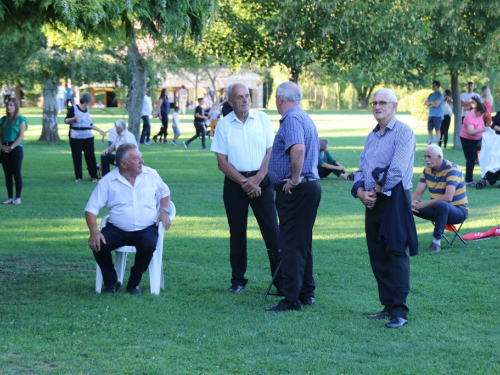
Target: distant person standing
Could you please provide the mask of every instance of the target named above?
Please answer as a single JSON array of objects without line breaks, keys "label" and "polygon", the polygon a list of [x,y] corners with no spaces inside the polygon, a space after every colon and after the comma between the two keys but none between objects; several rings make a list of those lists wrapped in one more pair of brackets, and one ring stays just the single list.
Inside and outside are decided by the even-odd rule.
[{"label": "distant person standing", "polygon": [[226,90],[224,90],[224,96],[221,98],[220,103],[220,105],[223,118],[233,111],[233,109],[230,104],[228,100]]},{"label": "distant person standing", "polygon": [[208,118],[208,117],[204,115],[204,111],[202,107],[205,98],[198,98],[198,105],[195,109],[194,125],[196,130],[196,134],[191,138],[187,141],[183,142],[184,148],[187,150],[191,142],[197,138],[201,137],[202,149],[206,149],[205,144],[206,131],[205,122]]},{"label": "distant person standing", "polygon": [[70,105],[73,106],[74,104],[74,99],[72,90],[70,86],[68,85],[66,85],[66,102],[67,110],[69,110]]},{"label": "distant person standing", "polygon": [[447,147],[448,139],[448,135],[449,129],[451,122],[451,117],[453,114],[453,103],[452,94],[451,90],[448,89],[444,91],[443,114],[443,119],[441,127],[441,134],[440,141],[439,147],[442,143],[445,149]]},{"label": "distant person standing", "polygon": [[275,137],[269,163],[269,177],[276,193],[275,202],[279,220],[279,246],[282,262],[281,268],[283,275],[281,286],[281,290],[284,297],[278,304],[265,310],[273,312],[283,312],[291,310],[300,310],[302,305],[313,305],[315,301],[315,284],[313,273],[312,233],[321,197],[321,188],[317,169],[319,149],[319,141],[316,127],[310,116],[299,106],[302,99],[302,92],[299,86],[292,82],[286,82],[278,86],[276,93],[276,106],[281,116],[279,129]]},{"label": "distant person standing", "polygon": [[467,91],[461,94],[460,97],[461,104],[462,110],[462,124],[463,122],[465,117],[469,112],[471,110],[470,101],[473,97],[480,99],[480,95],[475,92],[474,91],[474,83],[470,81],[467,85]]},{"label": "distant person standing", "polygon": [[180,122],[179,115],[180,109],[177,105],[174,109],[174,112],[172,116],[172,128],[174,133],[174,137],[172,141],[172,146],[177,146],[177,141],[179,137],[182,133],[181,133],[179,128]]},{"label": "distant person standing", "polygon": [[184,115],[186,114],[186,107],[188,96],[188,92],[185,87],[185,85],[182,85],[178,92],[179,102],[180,113]]},{"label": "distant person standing", "polygon": [[[432,81],[432,87],[433,93],[429,95],[427,99],[424,103],[429,109],[428,122],[428,144],[432,143],[433,140],[441,140],[441,127],[443,116],[443,107],[444,97],[440,90],[440,81]],[[434,128],[436,133],[435,137],[433,137],[433,132]]]},{"label": "distant person standing", "polygon": [[488,86],[483,86],[481,90],[482,92],[482,100],[485,105],[488,112],[492,114],[492,110],[493,98],[491,94],[491,92]]},{"label": "distant person standing", "polygon": [[94,138],[92,130],[96,130],[104,137],[106,133],[102,130],[93,124],[89,112],[89,108],[93,100],[92,96],[88,93],[83,93],[80,98],[80,104],[70,107],[64,122],[70,126],[70,143],[75,174],[75,182],[80,183],[83,177],[82,166],[82,151],[83,153],[92,182],[98,182],[97,169],[97,164],[95,155]]},{"label": "distant person standing", "polygon": [[64,108],[64,104],[66,97],[66,90],[62,83],[61,82],[57,88],[56,98],[58,109],[58,113],[62,113]]},{"label": "distant person standing", "polygon": [[150,138],[151,128],[150,121],[150,117],[152,113],[152,100],[149,92],[146,92],[143,99],[143,103],[141,113],[141,117],[143,121],[143,128],[140,139],[140,143],[150,146],[151,145]]},{"label": "distant person standing", "polygon": [[[157,115],[161,122],[161,127],[160,132],[153,137],[153,141],[157,141],[158,136],[160,141],[158,142],[168,144],[167,138],[168,134],[168,118],[170,111],[170,104],[168,96],[168,89],[162,89],[157,105]],[[161,140],[163,136],[163,141]]]},{"label": "distant person standing", "polygon": [[[21,195],[23,184],[21,172],[23,157],[23,146],[24,134],[28,127],[26,118],[19,113],[19,101],[15,98],[10,98],[7,103],[6,115],[0,119],[1,141],[1,153],[2,165],[4,172],[8,198],[3,204],[12,204],[17,205],[21,204]],[[16,195],[14,200],[13,189],[13,178],[15,182]]]}]

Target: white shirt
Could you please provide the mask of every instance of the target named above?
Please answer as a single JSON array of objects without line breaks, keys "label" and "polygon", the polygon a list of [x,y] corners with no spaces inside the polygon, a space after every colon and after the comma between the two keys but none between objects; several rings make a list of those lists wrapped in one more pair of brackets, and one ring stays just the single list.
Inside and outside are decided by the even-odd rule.
[{"label": "white shirt", "polygon": [[142,107],[141,116],[150,116],[152,112],[153,107],[152,104],[152,99],[150,96],[146,95],[145,94],[143,101]]},{"label": "white shirt", "polygon": [[[480,99],[480,95],[474,92],[473,92],[469,94],[468,92],[465,92],[461,94],[460,97],[461,102],[469,102],[473,96],[478,97],[476,98]],[[466,110],[464,110],[464,107],[462,107],[462,117],[464,117],[470,112]]]},{"label": "white shirt", "polygon": [[112,145],[115,141],[117,137],[116,127],[112,127],[106,131],[108,134],[108,142],[113,142],[111,143]]},{"label": "white shirt", "polygon": [[218,122],[212,142],[211,151],[222,154],[227,155],[229,163],[234,166],[237,171],[244,172],[255,171],[259,170],[266,155],[266,150],[273,146],[274,136],[270,120],[266,113],[250,109],[248,117],[244,124],[236,116],[234,111],[229,114]]},{"label": "white shirt", "polygon": [[114,141],[113,145],[116,151],[122,144],[127,143],[131,143],[137,146],[137,142],[135,136],[127,130],[125,130],[120,134],[122,135],[117,135],[115,142]]},{"label": "white shirt", "polygon": [[172,116],[172,122],[173,120],[172,126],[174,127],[178,127],[179,125],[179,117],[178,113],[174,111],[173,115]]},{"label": "white shirt", "polygon": [[157,210],[156,206],[161,199],[170,195],[170,190],[155,170],[148,167],[143,166],[143,172],[136,177],[135,185],[133,186],[120,174],[118,168],[114,169],[99,181],[88,202],[85,211],[93,214],[97,216],[102,207],[107,206],[109,213],[110,221],[119,228],[125,231],[136,231],[141,230],[156,223],[157,216]]},{"label": "white shirt", "polygon": [[64,86],[61,85],[57,87],[57,93],[56,98],[61,99],[66,99],[66,90]]}]

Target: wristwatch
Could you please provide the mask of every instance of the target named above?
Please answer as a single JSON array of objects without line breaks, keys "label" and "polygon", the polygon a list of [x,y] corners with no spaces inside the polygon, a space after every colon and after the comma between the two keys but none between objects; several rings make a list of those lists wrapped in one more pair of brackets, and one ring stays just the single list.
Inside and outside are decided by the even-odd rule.
[{"label": "wristwatch", "polygon": [[168,215],[170,216],[171,212],[171,210],[165,207],[163,207],[162,210],[164,210],[167,214]]},{"label": "wristwatch", "polygon": [[378,194],[381,192],[375,187],[374,186],[373,191],[376,193],[374,194]]},{"label": "wristwatch", "polygon": [[11,152],[14,148],[15,147],[10,146],[10,147]]}]

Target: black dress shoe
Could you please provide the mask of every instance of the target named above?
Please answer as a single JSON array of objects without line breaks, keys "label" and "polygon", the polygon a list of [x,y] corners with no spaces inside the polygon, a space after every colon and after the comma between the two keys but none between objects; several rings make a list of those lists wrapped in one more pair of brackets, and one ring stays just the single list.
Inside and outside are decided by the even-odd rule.
[{"label": "black dress shoe", "polygon": [[407,324],[407,320],[401,317],[392,317],[389,322],[384,325],[388,328],[400,328]]},{"label": "black dress shoe", "polygon": [[306,305],[311,306],[315,304],[315,298],[313,297],[308,297],[306,298],[300,300],[300,301],[302,305]]},{"label": "black dress shoe", "polygon": [[107,294],[112,294],[117,292],[121,287],[121,283],[118,281],[116,281],[116,282],[104,288],[104,289],[102,292],[102,293]]},{"label": "black dress shoe", "polygon": [[128,287],[126,289],[127,292],[132,295],[141,295],[142,293],[139,287],[140,286],[137,286],[132,288]]},{"label": "black dress shoe", "polygon": [[232,286],[232,287],[228,289],[228,291],[234,294],[236,294],[244,291],[245,290],[245,286],[237,285],[236,286]]},{"label": "black dress shoe", "polygon": [[383,319],[388,318],[392,315],[388,312],[386,311],[382,311],[376,314],[370,315],[367,316],[368,319]]},{"label": "black dress shoe", "polygon": [[300,304],[297,306],[288,306],[284,303],[281,300],[281,302],[277,304],[278,305],[266,309],[265,311],[272,312],[277,312],[296,311],[300,310],[301,308]]}]

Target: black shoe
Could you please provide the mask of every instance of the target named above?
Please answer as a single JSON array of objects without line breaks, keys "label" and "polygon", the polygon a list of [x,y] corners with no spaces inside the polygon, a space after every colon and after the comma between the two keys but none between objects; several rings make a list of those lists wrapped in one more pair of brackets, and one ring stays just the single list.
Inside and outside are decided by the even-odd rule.
[{"label": "black shoe", "polygon": [[405,319],[401,317],[392,317],[389,322],[384,325],[388,328],[400,328],[407,324],[407,319]]},{"label": "black shoe", "polygon": [[315,304],[315,298],[313,297],[306,297],[308,298],[300,299],[300,301],[302,305],[306,305],[311,306]]},{"label": "black shoe", "polygon": [[[152,138],[155,143],[157,143],[157,135]],[[161,138],[160,141],[161,143]]]},{"label": "black shoe", "polygon": [[141,295],[142,293],[139,287],[140,286],[137,286],[132,288],[128,287],[126,289],[127,292],[132,295]]},{"label": "black shoe", "polygon": [[245,290],[245,286],[237,285],[236,286],[232,286],[232,287],[228,289],[228,291],[234,294],[236,294],[244,291]]},{"label": "black shoe", "polygon": [[116,281],[116,282],[106,287],[105,288],[102,292],[102,293],[107,294],[112,294],[117,292],[121,287],[121,283],[118,281]]},{"label": "black shoe", "polygon": [[388,312],[386,311],[382,311],[376,314],[370,315],[367,316],[368,319],[383,319],[388,318],[392,315]]},{"label": "black shoe", "polygon": [[266,309],[265,311],[272,312],[280,312],[293,311],[297,311],[301,309],[300,303],[298,306],[288,306],[284,303],[281,300],[277,305]]}]

